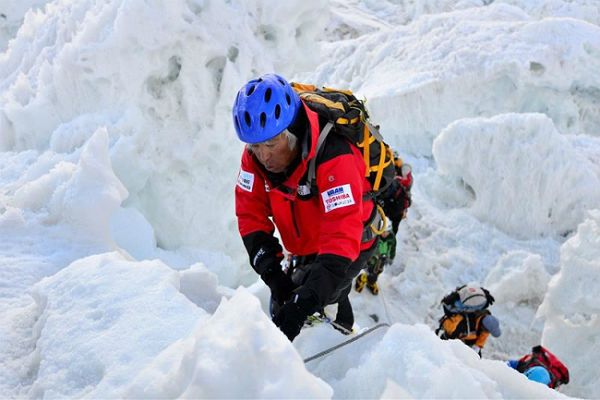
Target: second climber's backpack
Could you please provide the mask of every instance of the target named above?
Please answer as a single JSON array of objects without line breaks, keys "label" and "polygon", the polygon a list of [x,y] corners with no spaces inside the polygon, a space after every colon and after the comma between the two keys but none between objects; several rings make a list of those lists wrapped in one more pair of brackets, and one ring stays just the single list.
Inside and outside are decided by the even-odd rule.
[{"label": "second climber's backpack", "polygon": [[551,381],[548,386],[551,388],[556,388],[562,384],[569,384],[569,372],[566,366],[553,354],[541,345],[532,347],[532,353],[524,356],[518,360],[517,370],[522,373],[534,366],[542,366],[550,373]]},{"label": "second climber's backpack", "polygon": [[[348,139],[354,145],[360,149],[366,166],[366,176],[371,183],[372,189],[371,195],[375,198],[391,184],[396,175],[393,151],[384,141],[377,128],[368,121],[369,116],[363,101],[357,99],[351,91],[328,88],[318,88],[314,85],[291,82],[291,86],[308,106],[312,110],[329,121],[321,130],[317,144],[317,157],[327,137],[332,130]],[[316,168],[316,157],[309,162],[308,171],[308,181],[312,186],[315,180]]]},{"label": "second climber's backpack", "polygon": [[482,321],[485,316],[490,315],[489,309],[480,311],[481,312],[448,315],[444,315],[440,320],[440,325],[436,332],[442,340],[454,339],[458,339],[470,346],[476,343],[479,336],[483,333],[484,329]]},{"label": "second climber's backpack", "polygon": [[443,339],[459,339],[469,345],[473,344],[482,331],[481,323],[483,318],[491,313],[486,309],[494,303],[494,299],[487,289],[476,285],[468,285],[458,286],[454,291],[444,297],[441,302],[445,314],[439,319],[439,326],[436,332]]}]

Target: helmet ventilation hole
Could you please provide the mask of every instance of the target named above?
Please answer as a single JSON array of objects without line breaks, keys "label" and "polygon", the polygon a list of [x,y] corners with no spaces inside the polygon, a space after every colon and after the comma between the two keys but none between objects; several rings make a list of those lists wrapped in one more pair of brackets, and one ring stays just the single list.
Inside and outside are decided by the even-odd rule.
[{"label": "helmet ventilation hole", "polygon": [[275,118],[278,119],[279,119],[281,112],[281,108],[279,104],[277,104],[274,111],[275,115]]},{"label": "helmet ventilation hole", "polygon": [[266,123],[266,115],[263,111],[260,115],[260,125],[263,129],[265,127]]},{"label": "helmet ventilation hole", "polygon": [[285,96],[287,104],[287,105],[291,105],[291,99],[289,95],[289,94],[286,93]]},{"label": "helmet ventilation hole", "polygon": [[270,101],[272,92],[271,88],[269,88],[265,91],[264,100],[267,104]]},{"label": "helmet ventilation hole", "polygon": [[251,127],[251,118],[250,114],[246,111],[244,114],[244,116],[245,122],[248,127]]},{"label": "helmet ventilation hole", "polygon": [[253,85],[249,87],[248,88],[246,94],[246,96],[250,96],[254,91],[256,87],[257,86]]}]

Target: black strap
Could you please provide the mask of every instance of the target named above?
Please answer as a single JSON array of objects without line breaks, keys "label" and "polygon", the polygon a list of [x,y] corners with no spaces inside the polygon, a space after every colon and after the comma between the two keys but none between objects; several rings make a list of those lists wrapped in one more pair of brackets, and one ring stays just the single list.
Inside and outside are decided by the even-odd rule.
[{"label": "black strap", "polygon": [[316,174],[316,161],[322,151],[324,142],[329,134],[334,125],[332,121],[328,121],[325,126],[321,131],[319,135],[316,147],[316,152],[314,157],[309,161],[307,178],[308,182],[312,187],[315,182]]}]

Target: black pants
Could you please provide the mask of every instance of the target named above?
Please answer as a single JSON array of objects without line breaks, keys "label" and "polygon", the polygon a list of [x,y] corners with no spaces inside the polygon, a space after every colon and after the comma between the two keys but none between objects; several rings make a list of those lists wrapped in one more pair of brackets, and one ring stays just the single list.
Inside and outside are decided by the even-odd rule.
[{"label": "black pants", "polygon": [[335,321],[347,327],[351,327],[354,323],[354,316],[352,307],[348,296],[351,290],[353,281],[360,271],[366,267],[366,264],[373,254],[376,248],[376,242],[371,248],[362,251],[354,262],[349,266],[345,276],[341,283],[339,284],[338,289],[334,295],[331,304],[338,303],[338,309]]}]

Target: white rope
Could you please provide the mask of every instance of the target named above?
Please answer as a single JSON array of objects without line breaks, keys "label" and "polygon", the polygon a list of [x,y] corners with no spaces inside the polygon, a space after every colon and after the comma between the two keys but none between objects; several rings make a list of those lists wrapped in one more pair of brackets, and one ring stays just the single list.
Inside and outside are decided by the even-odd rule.
[{"label": "white rope", "polygon": [[392,324],[393,324],[391,319],[387,303],[383,294],[383,291],[380,290],[379,295],[381,298],[384,308],[384,312],[386,316],[387,323],[391,325]]}]

